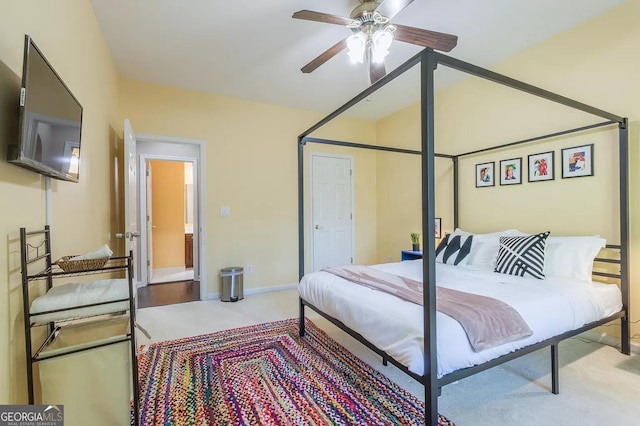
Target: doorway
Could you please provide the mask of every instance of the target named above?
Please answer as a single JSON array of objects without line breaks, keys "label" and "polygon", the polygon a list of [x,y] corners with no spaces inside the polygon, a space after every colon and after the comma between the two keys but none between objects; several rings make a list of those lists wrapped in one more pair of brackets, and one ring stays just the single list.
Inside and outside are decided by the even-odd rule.
[{"label": "doorway", "polygon": [[311,225],[312,271],[318,271],[326,267],[353,264],[354,241],[353,210],[353,158],[349,156],[319,153],[311,153]]},{"label": "doorway", "polygon": [[[193,280],[199,299],[204,301],[208,296],[206,278],[206,265],[202,260],[205,256],[206,223],[202,219],[205,215],[205,207],[203,202],[205,171],[201,164],[201,159],[205,157],[204,141],[153,135],[136,134],[138,159],[138,203],[140,239],[138,283],[141,288],[153,282],[153,287],[161,287],[155,283]],[[173,225],[170,238],[177,246],[172,255],[174,264],[166,263],[153,253],[159,249],[153,241],[167,237],[161,232],[163,218],[158,216],[169,213],[181,222],[177,225]],[[168,186],[174,187],[174,192],[170,193],[169,198],[175,197],[178,201],[163,201],[161,196],[159,207],[154,208],[154,194],[159,191],[153,183],[157,175],[160,175],[160,193]],[[170,182],[166,182],[167,175],[174,177]],[[166,287],[175,284],[162,284]],[[166,251],[159,256],[170,253]]]},{"label": "doorway", "polygon": [[146,173],[144,174],[146,195],[146,221],[147,280],[149,284],[172,283],[194,280],[193,239],[193,213],[194,209],[193,186],[193,175],[194,171],[193,162],[189,161],[146,159],[145,163]]}]

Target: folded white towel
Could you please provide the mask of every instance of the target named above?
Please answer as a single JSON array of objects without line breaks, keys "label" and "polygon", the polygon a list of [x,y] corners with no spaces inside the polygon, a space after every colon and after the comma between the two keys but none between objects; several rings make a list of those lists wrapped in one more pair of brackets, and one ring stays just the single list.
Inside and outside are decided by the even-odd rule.
[{"label": "folded white towel", "polygon": [[88,253],[74,257],[69,260],[82,260],[95,259],[106,258],[110,257],[113,253],[109,246],[106,244],[98,249]]}]

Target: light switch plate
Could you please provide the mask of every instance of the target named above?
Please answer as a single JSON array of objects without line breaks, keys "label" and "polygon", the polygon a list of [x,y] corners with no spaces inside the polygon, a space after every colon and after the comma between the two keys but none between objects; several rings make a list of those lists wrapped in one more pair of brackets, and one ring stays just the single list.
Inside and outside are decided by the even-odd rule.
[{"label": "light switch plate", "polygon": [[230,216],[230,207],[226,206],[222,206],[221,208],[220,206],[220,216]]}]

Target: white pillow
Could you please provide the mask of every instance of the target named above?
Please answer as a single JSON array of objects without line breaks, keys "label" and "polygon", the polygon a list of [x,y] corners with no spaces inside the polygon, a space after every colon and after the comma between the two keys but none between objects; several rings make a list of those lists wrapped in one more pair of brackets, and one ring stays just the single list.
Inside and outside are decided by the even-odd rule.
[{"label": "white pillow", "polygon": [[499,240],[501,236],[518,236],[522,234],[516,229],[510,229],[491,233],[481,234],[475,234],[456,228],[453,235],[474,235],[472,243],[471,251],[467,257],[466,262],[466,266],[474,269],[481,270],[494,271],[496,264],[496,260],[500,244]]},{"label": "white pillow", "polygon": [[496,265],[496,260],[500,244],[499,241],[500,235],[495,235],[485,234],[483,235],[475,235],[472,242],[471,251],[467,259],[466,266],[476,269],[491,271],[493,271]]},{"label": "white pillow", "polygon": [[520,236],[527,235],[516,229],[509,229],[501,231],[497,231],[495,232],[482,234],[465,231],[459,228],[456,228],[453,233],[459,235],[467,235],[490,236]]},{"label": "white pillow", "polygon": [[593,262],[598,253],[606,244],[606,240],[597,236],[579,236],[565,237],[548,237],[545,252],[545,263],[544,274],[548,277],[567,278],[587,282],[592,282],[592,276]]}]

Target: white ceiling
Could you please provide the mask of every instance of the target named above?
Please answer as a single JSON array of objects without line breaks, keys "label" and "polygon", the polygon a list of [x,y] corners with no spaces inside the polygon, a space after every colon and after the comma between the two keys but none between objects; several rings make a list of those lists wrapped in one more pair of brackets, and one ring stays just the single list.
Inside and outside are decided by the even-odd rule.
[{"label": "white ceiling", "polygon": [[[358,0],[224,0],[90,0],[121,75],[130,79],[326,113],[331,112],[367,87],[368,72],[364,64],[351,64],[346,53],[342,52],[310,74],[302,74],[300,68],[351,32],[342,26],[292,19],[292,13],[304,9],[345,16],[358,4]],[[462,60],[486,67],[621,4],[623,0],[416,0],[391,20],[395,23],[459,35],[458,44],[449,54]],[[417,100],[420,91],[407,79],[406,84],[397,84],[385,94],[385,101],[359,110],[352,115],[370,119],[378,119]],[[420,51],[419,47],[395,41],[386,63],[388,73]],[[437,88],[446,87],[461,78],[461,73],[438,70]]]}]

